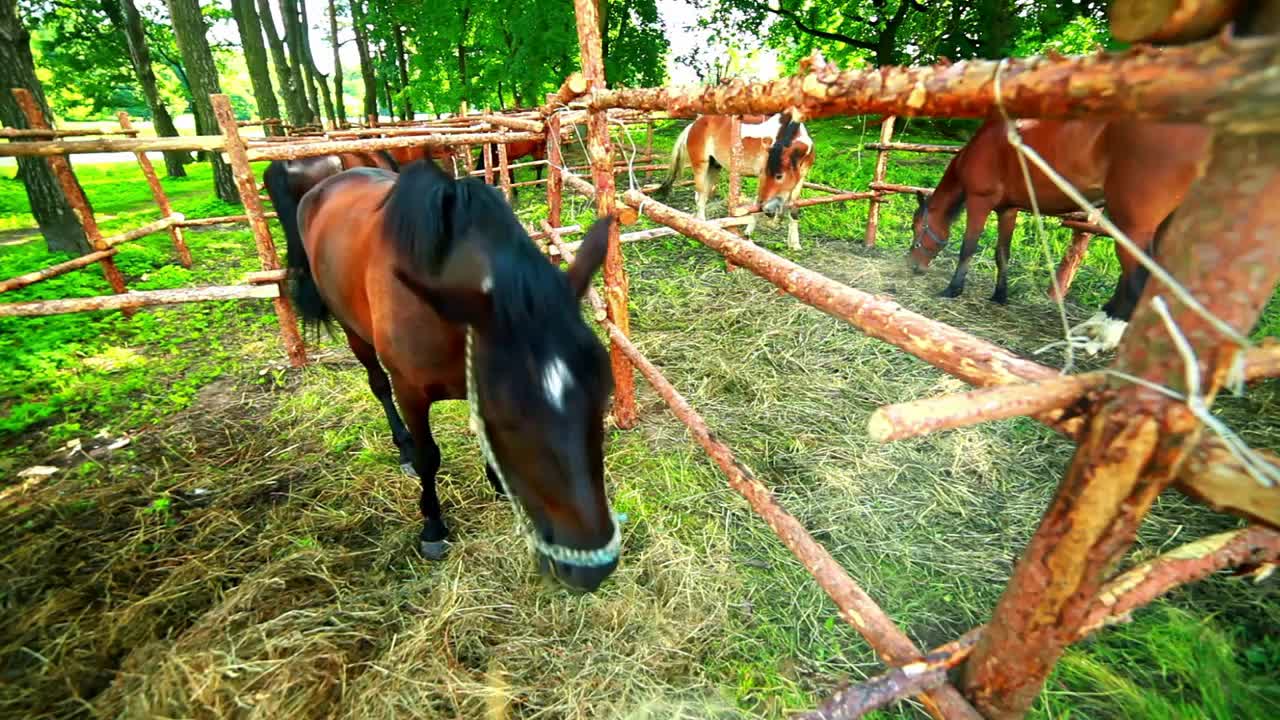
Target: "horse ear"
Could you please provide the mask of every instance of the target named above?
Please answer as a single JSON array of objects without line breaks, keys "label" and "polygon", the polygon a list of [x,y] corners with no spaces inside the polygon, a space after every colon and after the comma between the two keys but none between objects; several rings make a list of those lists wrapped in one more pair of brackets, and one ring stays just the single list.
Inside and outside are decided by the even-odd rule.
[{"label": "horse ear", "polygon": [[566,272],[570,286],[576,297],[580,299],[584,296],[591,283],[591,279],[603,263],[607,252],[610,229],[614,222],[614,217],[610,216],[598,219],[588,231],[577,252],[573,262]]},{"label": "horse ear", "polygon": [[483,328],[492,314],[492,299],[488,291],[465,288],[431,287],[423,283],[413,275],[399,268],[393,268],[393,276],[445,320],[454,324],[467,325]]}]

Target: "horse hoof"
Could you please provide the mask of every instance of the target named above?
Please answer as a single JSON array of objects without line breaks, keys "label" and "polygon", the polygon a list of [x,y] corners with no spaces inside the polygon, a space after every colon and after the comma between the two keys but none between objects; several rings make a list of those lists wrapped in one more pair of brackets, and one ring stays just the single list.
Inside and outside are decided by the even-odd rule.
[{"label": "horse hoof", "polygon": [[433,561],[440,561],[446,556],[449,546],[448,540],[432,541],[420,540],[419,552],[425,559]]},{"label": "horse hoof", "polygon": [[1007,305],[1008,301],[1007,294],[996,293],[991,296],[990,301],[1002,305]]},{"label": "horse hoof", "polygon": [[407,476],[416,479],[421,479],[418,473],[411,463],[407,462],[402,462],[400,465],[402,472]]},{"label": "horse hoof", "polygon": [[939,296],[943,298],[953,299],[959,297],[962,291],[948,287],[941,292]]}]

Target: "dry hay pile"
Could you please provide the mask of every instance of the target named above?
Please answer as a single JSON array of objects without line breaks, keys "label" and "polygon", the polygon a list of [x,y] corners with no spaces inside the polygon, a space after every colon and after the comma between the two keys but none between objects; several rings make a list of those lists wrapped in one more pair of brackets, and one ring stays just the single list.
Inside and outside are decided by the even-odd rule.
[{"label": "dry hay pile", "polygon": [[[840,678],[876,671],[875,659],[771,534],[736,497],[647,387],[641,391],[642,425],[610,439],[607,474],[617,510],[627,513],[622,567],[597,595],[576,596],[539,580],[522,544],[512,538],[509,508],[488,489],[460,402],[437,405],[433,426],[444,457],[440,488],[456,543],[446,562],[426,564],[411,553],[419,527],[416,482],[400,474],[380,408],[347,350],[332,343],[321,362],[276,384],[257,377],[226,378],[189,411],[140,435],[129,454],[48,483],[6,507],[0,554],[5,576],[0,714],[11,717],[572,718],[780,717],[784,707],[802,707]],[[921,644],[939,643],[984,620],[1071,454],[1068,444],[1030,421],[1016,420],[883,447],[865,439],[865,418],[880,404],[961,389],[959,384],[905,354],[785,297],[743,270],[727,274],[711,254],[679,239],[629,249],[637,341],[759,476]],[[897,253],[858,251],[829,240],[798,259],[860,288],[892,294],[909,306],[1025,353],[1053,338],[1056,311],[1039,294],[1023,293],[1004,309],[985,302],[991,279],[975,271],[965,300],[936,300],[942,271],[912,280]],[[1139,553],[1149,555],[1168,542],[1235,524],[1169,495],[1144,529]],[[1248,401],[1225,401],[1229,420],[1262,447],[1280,445],[1275,423],[1260,419],[1278,392],[1273,382]],[[1260,623],[1277,620],[1248,590],[1213,581],[1179,596],[1236,610]]]}]

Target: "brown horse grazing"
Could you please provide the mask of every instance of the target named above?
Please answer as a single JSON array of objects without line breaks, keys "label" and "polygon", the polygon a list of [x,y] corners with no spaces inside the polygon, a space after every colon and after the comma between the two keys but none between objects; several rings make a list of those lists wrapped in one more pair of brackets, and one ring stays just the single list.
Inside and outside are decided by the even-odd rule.
[{"label": "brown horse grazing", "polygon": [[425,523],[418,548],[425,557],[438,560],[447,550],[447,534],[434,482],[441,458],[428,421],[431,404],[439,400],[468,399],[472,421],[494,490],[511,498],[518,522],[538,557],[541,570],[575,589],[593,591],[616,567],[621,538],[603,484],[603,421],[613,385],[607,353],[582,316],[579,302],[604,258],[611,218],[600,219],[589,231],[573,265],[564,273],[546,261],[499,192],[474,177],[456,181],[431,162],[417,162],[397,174],[381,169],[355,169],[327,178],[305,195],[300,206],[301,241],[288,247],[291,296],[304,320],[312,325],[336,320],[368,375],[370,388],[382,405],[402,460],[422,480],[420,507]]},{"label": "brown horse grazing", "polygon": [[[1166,223],[1207,163],[1210,131],[1204,126],[1133,121],[1064,121],[1017,120],[1017,128],[1024,142],[1095,204],[1105,204],[1108,217],[1142,249],[1151,254]],[[918,193],[909,263],[917,272],[923,271],[947,243],[951,226],[962,208],[966,210],[967,224],[956,270],[942,296],[955,298],[962,293],[969,265],[989,213],[998,213],[997,280],[992,301],[1007,303],[1008,259],[1018,211],[1032,209],[1017,151],[1008,143],[1004,119],[988,119],[952,160],[931,197]],[[1098,314],[1077,328],[1094,337],[1084,348],[1091,353],[1116,346],[1142,293],[1148,273],[1118,242],[1114,247],[1123,270],[1112,297]],[[1059,214],[1080,209],[1045,175],[1029,163],[1036,199],[1042,213]]]},{"label": "brown horse grazing", "polygon": [[[815,146],[802,122],[791,122],[790,114],[773,115],[762,122],[742,122],[743,176],[758,177],[757,201],[768,218],[775,219],[789,208],[788,247],[799,250],[798,210],[791,206],[801,193],[804,180],[815,159]],[[659,195],[668,194],[684,165],[688,163],[693,171],[698,218],[706,220],[706,206],[717,185],[720,168],[729,164],[731,151],[730,132],[731,119],[727,116],[701,115],[682,132],[673,149],[669,177],[658,190]],[[746,234],[753,233],[756,218],[754,214]]]},{"label": "brown horse grazing", "polygon": [[[510,164],[527,157],[536,160],[545,160],[547,156],[546,143],[540,140],[524,140],[507,143],[508,164]],[[500,181],[500,159],[497,144],[488,145],[490,149],[490,161],[496,179]],[[483,168],[484,156],[482,148],[476,157],[476,164],[478,168]],[[535,169],[537,179],[542,180],[545,165],[537,165]],[[507,176],[508,182],[514,182],[514,171],[508,168]],[[513,200],[517,195],[517,188],[512,188]]]}]

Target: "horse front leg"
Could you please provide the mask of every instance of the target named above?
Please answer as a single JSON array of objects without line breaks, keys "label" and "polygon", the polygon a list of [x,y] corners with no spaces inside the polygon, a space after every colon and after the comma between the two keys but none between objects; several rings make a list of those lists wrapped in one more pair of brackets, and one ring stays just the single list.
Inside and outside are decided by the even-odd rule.
[{"label": "horse front leg", "polygon": [[1012,237],[1017,224],[1018,210],[1014,207],[999,212],[998,217],[998,240],[996,248],[997,280],[991,301],[1001,304],[1007,304],[1008,264],[1010,256]]},{"label": "horse front leg", "polygon": [[967,224],[958,262],[953,278],[941,294],[944,297],[953,298],[961,296],[965,286],[967,274],[972,257],[976,254],[979,239],[985,224],[986,217],[990,212],[989,208],[977,213],[970,207],[967,212]]},{"label": "horse front leg", "polygon": [[429,416],[431,400],[425,393],[417,389],[418,384],[407,382],[402,378],[393,378],[393,388],[414,443],[413,466],[419,477],[421,485],[420,508],[424,521],[424,526],[420,536],[419,550],[423,557],[430,560],[441,560],[448,551],[448,529],[443,519],[436,487],[436,478],[441,462],[441,455],[432,435]]}]

